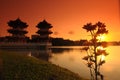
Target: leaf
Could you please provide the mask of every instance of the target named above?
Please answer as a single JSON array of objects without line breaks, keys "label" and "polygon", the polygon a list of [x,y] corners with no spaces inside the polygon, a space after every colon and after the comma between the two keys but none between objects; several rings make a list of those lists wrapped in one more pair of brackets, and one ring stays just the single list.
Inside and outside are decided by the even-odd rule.
[{"label": "leaf", "polygon": [[95,60],[91,58],[90,57],[90,61],[95,62]]},{"label": "leaf", "polygon": [[107,34],[108,32],[109,31],[105,29],[107,28],[98,28],[97,34]]},{"label": "leaf", "polygon": [[80,49],[83,50],[87,51],[89,48],[90,47],[84,47]]},{"label": "leaf", "polygon": [[88,32],[94,30],[96,30],[96,25],[92,25],[92,23],[86,23],[88,24],[84,25],[83,29],[86,29],[87,31]]},{"label": "leaf", "polygon": [[89,56],[86,56],[82,59],[84,60],[88,60],[89,58]]},{"label": "leaf", "polygon": [[106,30],[106,25],[104,23],[100,22],[96,23],[97,28],[98,26],[97,34],[107,34],[108,32],[108,30]]},{"label": "leaf", "polygon": [[93,63],[91,62],[86,63],[88,64],[88,67],[91,67]]},{"label": "leaf", "polygon": [[105,63],[105,60],[101,61],[100,61],[98,65],[100,66],[101,65]]},{"label": "leaf", "polygon": [[97,56],[104,54],[102,55],[107,56],[109,54],[105,51],[107,50],[104,50],[98,49],[96,54],[99,55]]},{"label": "leaf", "polygon": [[106,52],[102,54],[105,56],[110,55]]}]

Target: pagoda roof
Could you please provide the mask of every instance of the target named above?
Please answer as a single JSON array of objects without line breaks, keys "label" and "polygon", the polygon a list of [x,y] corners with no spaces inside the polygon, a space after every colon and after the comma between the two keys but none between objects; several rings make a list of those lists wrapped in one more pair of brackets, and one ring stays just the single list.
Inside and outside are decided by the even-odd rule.
[{"label": "pagoda roof", "polygon": [[15,28],[19,28],[17,27],[21,28],[25,28],[28,27],[27,23],[26,23],[22,21],[18,18],[15,20],[10,20],[8,23],[9,26]]},{"label": "pagoda roof", "polygon": [[8,29],[8,32],[12,34],[26,34],[29,33],[25,30],[20,30],[12,29]]},{"label": "pagoda roof", "polygon": [[44,31],[38,30],[36,33],[44,35],[45,34],[49,34],[47,35],[52,34],[52,31],[48,30],[50,31]]},{"label": "pagoda roof", "polygon": [[39,24],[35,27],[42,28],[52,28],[51,24],[46,21],[46,20],[41,21],[43,22],[37,23]]}]

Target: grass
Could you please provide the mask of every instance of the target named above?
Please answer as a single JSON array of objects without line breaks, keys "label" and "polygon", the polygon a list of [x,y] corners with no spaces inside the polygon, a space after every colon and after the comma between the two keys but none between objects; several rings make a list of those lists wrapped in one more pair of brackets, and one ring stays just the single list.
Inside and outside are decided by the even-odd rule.
[{"label": "grass", "polygon": [[1,75],[2,79],[5,80],[86,80],[82,78],[78,75],[68,70],[52,64],[46,61],[35,59],[37,58],[25,56],[18,54],[14,53],[0,52],[0,66],[1,64],[0,71],[2,72]]}]

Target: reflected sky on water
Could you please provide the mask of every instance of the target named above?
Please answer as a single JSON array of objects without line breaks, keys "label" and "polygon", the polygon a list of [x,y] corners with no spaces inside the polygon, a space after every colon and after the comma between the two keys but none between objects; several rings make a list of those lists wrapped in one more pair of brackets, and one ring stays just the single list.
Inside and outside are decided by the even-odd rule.
[{"label": "reflected sky on water", "polygon": [[[21,54],[28,56],[33,56],[39,59],[42,59],[48,61],[52,63],[68,69],[76,73],[80,74],[81,77],[89,78],[90,79],[89,69],[86,65],[86,62],[83,60],[82,59],[86,54],[85,52],[80,50],[82,48],[79,46],[71,46],[67,47],[63,46],[62,47],[56,46],[58,47],[52,47],[52,49],[47,49],[46,51],[40,50],[4,50],[8,52],[13,52]],[[101,67],[101,71],[104,75],[105,80],[119,80],[120,71],[119,67],[120,69],[120,59],[119,52],[120,46],[110,46],[107,48],[107,52],[110,54],[106,57],[106,63]]]},{"label": "reflected sky on water", "polygon": [[[80,76],[88,78],[90,78],[88,66],[87,68],[86,63],[84,60],[81,59],[86,55],[86,52],[82,51],[81,53],[81,51],[78,47],[76,48],[74,47],[73,49],[69,48],[68,49],[61,52],[61,54],[55,54],[53,51],[52,58],[49,60],[53,63],[61,66],[71,70],[75,72],[76,73],[80,74]],[[103,73],[105,80],[120,80],[119,78],[120,72],[120,57],[119,52],[120,46],[111,46],[107,47],[107,52],[110,54],[106,57],[105,61],[106,59],[106,63],[102,65],[104,66],[101,67],[101,72]]]}]

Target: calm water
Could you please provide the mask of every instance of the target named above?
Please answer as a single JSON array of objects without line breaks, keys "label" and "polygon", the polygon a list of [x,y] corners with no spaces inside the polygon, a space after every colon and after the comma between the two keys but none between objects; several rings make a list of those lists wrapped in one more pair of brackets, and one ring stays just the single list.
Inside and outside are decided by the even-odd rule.
[{"label": "calm water", "polygon": [[[69,49],[67,49],[61,52],[56,53],[52,52],[53,54],[52,53],[52,58],[49,59],[49,61],[53,63],[66,68],[76,73],[80,74],[80,76],[85,77],[90,79],[89,70],[87,66],[86,67],[86,62],[83,60],[81,59],[87,54],[83,51],[84,52],[81,52],[80,47],[69,47]],[[104,75],[105,80],[120,80],[120,55],[119,57],[120,52],[119,49],[120,51],[120,46],[110,46],[107,48],[107,52],[110,54],[106,57],[106,63],[101,67],[101,71]]]},{"label": "calm water", "polygon": [[[81,48],[80,46],[76,46],[68,47],[63,46],[61,47],[55,47],[50,50],[46,51],[47,52],[36,50],[38,51],[24,50],[15,50],[13,51],[9,50],[5,50],[11,52],[16,52],[25,55],[30,56],[34,56],[41,59],[41,58],[48,61],[52,63],[68,69],[74,72],[79,74],[82,77],[89,78],[90,80],[90,76],[88,67],[86,66],[86,62],[83,60],[81,59],[87,54],[83,51],[81,52],[80,48]],[[107,48],[107,52],[110,54],[106,57],[106,62],[101,68],[101,72],[104,74],[105,80],[120,80],[119,78],[120,74],[120,55],[119,57],[120,52],[119,49],[120,51],[120,46],[110,46]]]}]

